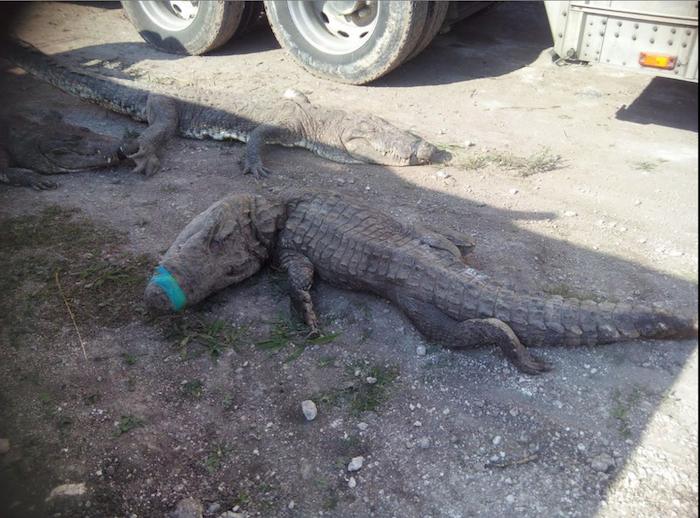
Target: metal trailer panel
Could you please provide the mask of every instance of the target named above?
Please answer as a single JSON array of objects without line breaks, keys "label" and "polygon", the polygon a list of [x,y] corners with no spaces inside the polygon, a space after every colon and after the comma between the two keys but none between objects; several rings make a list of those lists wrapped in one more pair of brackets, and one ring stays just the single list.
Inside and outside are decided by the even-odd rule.
[{"label": "metal trailer panel", "polygon": [[[698,1],[604,1],[588,0],[584,1],[544,1],[554,41],[554,50],[560,57],[622,67],[652,75],[669,77],[698,82]],[[638,63],[642,52],[668,55],[676,58],[676,64],[672,70],[644,67]]]}]

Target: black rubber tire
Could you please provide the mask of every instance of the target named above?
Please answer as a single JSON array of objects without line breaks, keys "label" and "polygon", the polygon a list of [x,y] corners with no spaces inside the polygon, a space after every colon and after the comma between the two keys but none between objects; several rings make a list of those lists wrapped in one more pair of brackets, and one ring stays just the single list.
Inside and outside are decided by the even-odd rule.
[{"label": "black rubber tire", "polygon": [[442,26],[448,12],[449,4],[449,0],[433,0],[428,3],[428,12],[426,21],[422,33],[414,50],[405,61],[409,61],[421,53],[432,41],[438,33]]},{"label": "black rubber tire", "polygon": [[122,6],[127,16],[144,40],[158,49],[169,53],[199,55],[205,53],[223,45],[233,36],[240,24],[245,6],[244,2],[212,1],[199,1],[199,9],[191,24],[182,30],[178,31],[172,31],[164,29],[151,20],[142,7],[142,1],[134,1],[128,0],[122,2]]},{"label": "black rubber tire", "polygon": [[297,29],[291,17],[287,2],[282,0],[266,0],[264,4],[269,22],[278,41],[298,63],[314,75],[340,82],[352,84],[365,84],[384,75],[403,63],[415,48],[422,34],[428,11],[428,3],[421,1],[412,2],[402,1],[384,1],[380,2],[376,29],[371,39],[358,49],[348,54],[337,55],[324,53],[309,43]]}]

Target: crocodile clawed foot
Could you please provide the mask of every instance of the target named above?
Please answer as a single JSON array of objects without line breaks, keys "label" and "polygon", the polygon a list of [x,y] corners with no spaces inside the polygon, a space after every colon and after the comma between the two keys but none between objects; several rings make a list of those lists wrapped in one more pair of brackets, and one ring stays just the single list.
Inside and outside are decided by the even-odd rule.
[{"label": "crocodile clawed foot", "polygon": [[554,365],[544,360],[538,358],[529,353],[528,355],[519,358],[512,363],[522,372],[531,375],[538,375],[552,370]]},{"label": "crocodile clawed foot", "polygon": [[41,178],[43,179],[32,180],[29,185],[33,189],[37,191],[52,190],[58,188],[59,184],[50,180]]},{"label": "crocodile clawed foot", "polygon": [[136,166],[132,171],[132,173],[140,173],[147,177],[151,177],[160,170],[160,162],[155,152],[147,146],[141,144],[136,152],[126,156],[135,162]]},{"label": "crocodile clawed foot", "polygon": [[243,167],[243,174],[252,174],[254,178],[258,180],[270,176],[273,172],[263,166],[262,163],[255,163],[253,164],[245,163]]},{"label": "crocodile clawed foot", "polygon": [[47,178],[47,177],[29,169],[11,167],[0,171],[0,175],[4,175],[10,185],[29,187],[37,191],[41,191],[55,189],[59,186],[59,184]]}]

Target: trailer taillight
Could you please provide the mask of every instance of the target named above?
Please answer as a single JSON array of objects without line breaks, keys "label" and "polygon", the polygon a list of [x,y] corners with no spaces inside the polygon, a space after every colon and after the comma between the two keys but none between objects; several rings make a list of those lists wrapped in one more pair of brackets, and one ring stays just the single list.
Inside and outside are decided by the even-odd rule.
[{"label": "trailer taillight", "polygon": [[677,58],[674,56],[659,54],[640,52],[639,63],[642,66],[662,69],[671,70],[676,66]]}]

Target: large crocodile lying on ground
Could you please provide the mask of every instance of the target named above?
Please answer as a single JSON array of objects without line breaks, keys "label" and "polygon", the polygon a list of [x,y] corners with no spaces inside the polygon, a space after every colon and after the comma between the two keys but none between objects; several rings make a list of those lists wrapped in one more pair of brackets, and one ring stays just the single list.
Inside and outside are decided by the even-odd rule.
[{"label": "large crocodile lying on ground", "polygon": [[39,121],[17,114],[0,118],[0,182],[17,186],[25,186],[40,190],[55,188],[58,185],[44,175],[92,170],[112,166],[124,159],[129,144],[111,136],[96,133],[86,128],[64,122],[59,114],[51,112]]},{"label": "large crocodile lying on ground", "polygon": [[456,348],[491,344],[498,345],[509,360],[523,372],[534,374],[549,370],[549,364],[533,357],[523,345],[588,345],[646,338],[677,338],[697,336],[697,320],[679,317],[646,306],[592,302],[554,296],[521,294],[497,285],[465,264],[462,256],[472,246],[468,240],[457,234],[443,234],[417,226],[408,227],[390,217],[367,206],[327,193],[303,193],[276,199],[244,194],[231,195],[214,204],[185,227],[163,258],[144,294],[149,308],[162,311],[177,310],[200,301],[213,292],[242,281],[255,273],[269,260],[277,261],[289,276],[291,301],[313,334],[320,332],[310,293],[314,273],[324,280],[339,287],[368,292],[387,298],[397,305],[426,337]]},{"label": "large crocodile lying on ground", "polygon": [[11,41],[5,45],[3,54],[11,61],[28,72],[66,92],[142,122],[148,122],[149,126],[137,139],[138,147],[128,156],[137,163],[134,171],[150,176],[159,170],[158,152],[175,133],[195,139],[239,140],[247,143],[243,170],[257,177],[264,176],[271,172],[263,165],[261,154],[265,145],[270,143],[306,148],[325,158],[342,163],[371,163],[396,166],[417,165],[435,161],[441,153],[432,145],[411,133],[400,129],[376,116],[327,109],[311,104],[304,95],[293,91],[283,100],[263,104],[242,101],[225,110],[196,101],[145,91],[130,85],[128,81],[105,77],[65,67],[26,43]]}]

